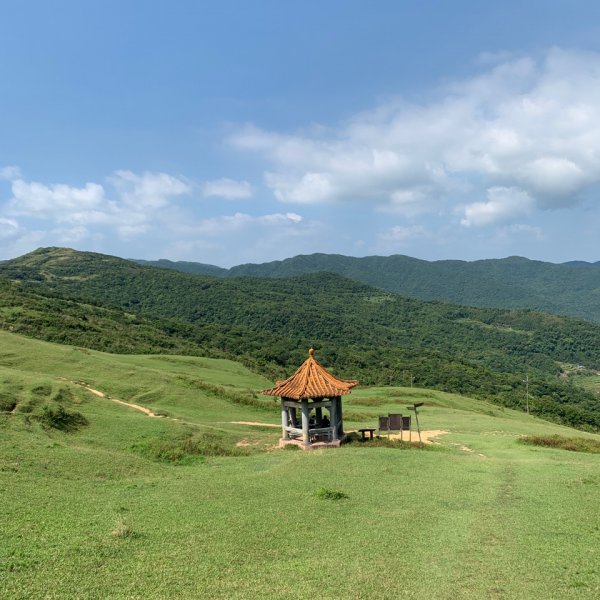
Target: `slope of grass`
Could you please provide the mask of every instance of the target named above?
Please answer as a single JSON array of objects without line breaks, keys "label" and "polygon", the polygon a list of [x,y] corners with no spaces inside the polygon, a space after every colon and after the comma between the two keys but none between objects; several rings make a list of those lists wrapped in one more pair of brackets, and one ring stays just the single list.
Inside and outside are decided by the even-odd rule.
[{"label": "slope of grass", "polygon": [[[389,411],[401,412],[414,401],[424,402],[420,417],[424,429],[447,429],[433,452],[350,446],[310,453],[267,450],[279,438],[279,431],[232,424],[235,420],[278,422],[277,409],[240,404],[186,383],[189,379],[243,395],[268,383],[233,362],[185,357],[117,356],[53,345],[1,333],[0,389],[20,396],[18,406],[37,389],[51,396],[64,388],[71,392],[64,405],[77,407],[90,423],[71,433],[45,429],[20,410],[0,413],[0,494],[4,516],[0,522],[0,598],[342,598],[559,598],[596,599],[600,593],[600,522],[597,509],[600,456],[518,444],[521,434],[580,436],[597,441],[598,436],[581,433],[473,399],[419,388],[358,388],[345,402],[345,411],[358,413],[368,422]],[[242,439],[251,444],[241,456],[218,456],[206,451],[182,461],[159,460],[138,449],[150,440],[201,439],[208,431],[229,449]],[[189,423],[151,417],[94,395],[70,381],[83,381],[114,396],[164,409]]]}]

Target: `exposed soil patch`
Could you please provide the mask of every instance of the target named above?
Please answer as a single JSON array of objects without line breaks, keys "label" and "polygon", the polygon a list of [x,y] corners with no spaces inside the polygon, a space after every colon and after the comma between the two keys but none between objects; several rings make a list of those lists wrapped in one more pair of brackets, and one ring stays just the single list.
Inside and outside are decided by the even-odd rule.
[{"label": "exposed soil patch", "polygon": [[[408,442],[415,443],[421,442],[427,444],[438,443],[432,440],[441,435],[447,434],[450,432],[446,430],[426,430],[421,432],[421,438],[419,441],[419,436],[417,431],[406,431],[401,433],[391,434],[389,435],[389,439],[401,439]],[[384,434],[386,438],[388,436]]]}]

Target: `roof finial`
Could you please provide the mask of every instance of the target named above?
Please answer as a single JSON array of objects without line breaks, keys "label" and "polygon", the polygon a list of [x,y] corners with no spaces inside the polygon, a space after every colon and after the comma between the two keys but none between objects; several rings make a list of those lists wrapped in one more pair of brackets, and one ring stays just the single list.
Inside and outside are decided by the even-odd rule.
[{"label": "roof finial", "polygon": [[311,346],[308,351],[309,357],[314,358],[314,350]]}]

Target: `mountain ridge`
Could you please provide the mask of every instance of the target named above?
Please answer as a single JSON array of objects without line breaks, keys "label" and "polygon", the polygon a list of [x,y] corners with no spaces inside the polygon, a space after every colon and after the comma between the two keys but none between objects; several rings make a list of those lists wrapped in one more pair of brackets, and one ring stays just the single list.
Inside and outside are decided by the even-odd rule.
[{"label": "mountain ridge", "polygon": [[193,262],[178,263],[162,259],[158,261],[135,261],[141,264],[198,274],[232,277],[248,276],[255,277],[282,278],[317,272],[331,272],[388,291],[423,300],[436,300],[478,307],[530,309],[600,322],[600,264],[575,261],[568,263],[550,263],[513,255],[502,259],[483,259],[475,261],[465,261],[450,259],[427,261],[404,255],[353,257],[336,254],[313,253],[265,263],[247,263],[226,269]]}]

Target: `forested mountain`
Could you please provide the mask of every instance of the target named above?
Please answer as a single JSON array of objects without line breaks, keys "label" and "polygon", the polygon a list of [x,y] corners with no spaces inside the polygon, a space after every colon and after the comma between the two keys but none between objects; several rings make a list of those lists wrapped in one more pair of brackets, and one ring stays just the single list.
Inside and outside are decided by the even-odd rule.
[{"label": "forested mountain", "polygon": [[160,261],[150,261],[146,264],[193,273],[232,277],[244,276],[281,278],[319,272],[331,272],[382,289],[425,300],[437,300],[473,306],[503,308],[523,308],[577,317],[600,322],[600,263],[587,263],[582,261],[560,264],[535,261],[517,257],[469,262],[452,260],[430,262],[400,255],[386,257],[374,256],[360,258],[326,254],[311,254],[268,263],[239,265],[228,270],[199,263]]},{"label": "forested mountain", "polygon": [[[18,289],[28,294],[52,295],[109,305],[160,323],[160,332],[169,330],[164,319],[170,319],[172,334],[197,345],[231,356],[236,356],[269,373],[287,373],[304,359],[307,345],[314,345],[325,364],[341,376],[359,378],[363,383],[406,384],[413,377],[415,384],[488,398],[512,406],[523,405],[523,377],[529,373],[535,412],[579,426],[600,428],[600,405],[593,395],[558,378],[561,363],[572,363],[600,369],[600,326],[573,319],[526,311],[472,308],[405,298],[333,274],[317,273],[285,279],[225,278],[199,276],[145,266],[114,257],[57,248],[42,249],[0,265],[0,277],[18,282]],[[10,312],[3,325],[11,326]]]},{"label": "forested mountain", "polygon": [[178,261],[172,261],[165,259],[161,259],[153,261],[138,259],[128,259],[130,260],[144,266],[153,266],[187,273],[203,275],[218,276],[224,277],[228,275],[228,270],[214,265],[194,262]]}]

